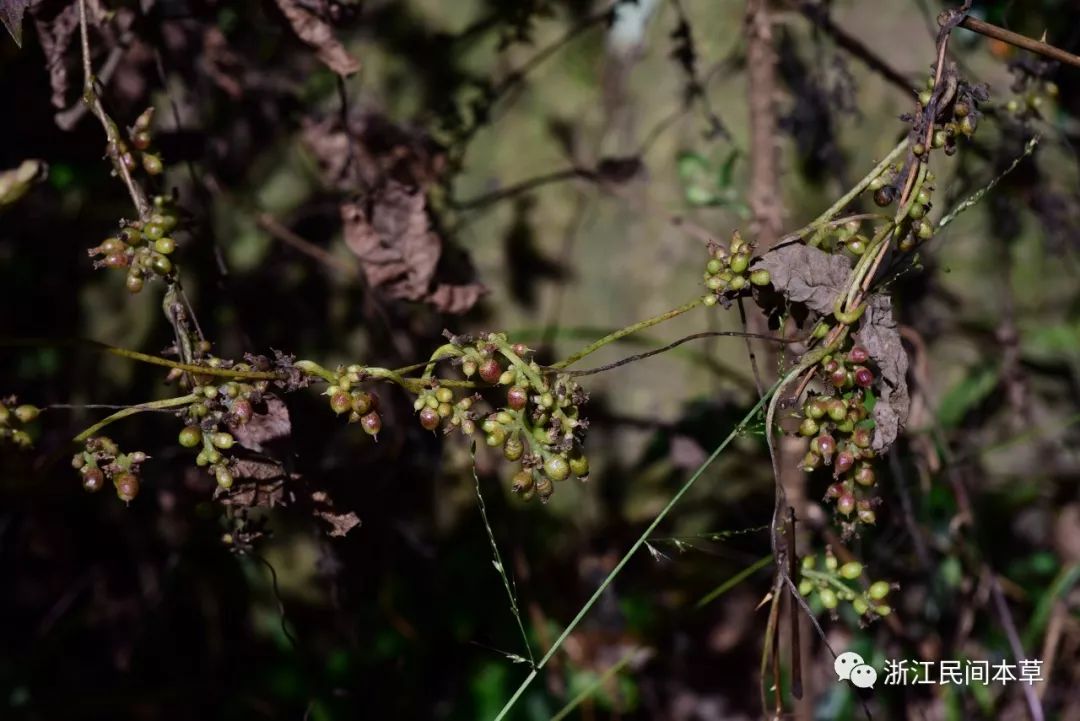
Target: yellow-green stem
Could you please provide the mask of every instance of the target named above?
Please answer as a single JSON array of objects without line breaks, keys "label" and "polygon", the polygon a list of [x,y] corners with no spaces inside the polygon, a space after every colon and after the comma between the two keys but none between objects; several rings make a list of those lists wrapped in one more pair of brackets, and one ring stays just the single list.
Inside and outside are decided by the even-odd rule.
[{"label": "yellow-green stem", "polygon": [[118,411],[86,429],[73,438],[73,442],[80,443],[95,435],[98,431],[116,421],[146,411],[161,410],[189,405],[201,399],[202,395],[190,394],[184,396],[140,404]]}]

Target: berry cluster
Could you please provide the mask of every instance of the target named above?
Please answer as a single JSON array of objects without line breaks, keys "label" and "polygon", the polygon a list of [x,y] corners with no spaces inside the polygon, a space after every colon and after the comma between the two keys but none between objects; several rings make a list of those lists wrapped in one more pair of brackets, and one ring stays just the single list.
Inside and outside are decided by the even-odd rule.
[{"label": "berry cluster", "polygon": [[1032,58],[1021,58],[1009,63],[1009,69],[1014,77],[1010,90],[1017,95],[1006,103],[1004,109],[1011,116],[1022,121],[1043,117],[1046,112],[1048,104],[1058,98],[1060,92],[1057,84],[1047,78],[1055,69],[1055,63],[1048,62]]},{"label": "berry cluster", "polygon": [[338,415],[348,413],[348,423],[359,423],[366,433],[376,438],[382,427],[382,419],[379,413],[379,400],[377,396],[357,387],[365,378],[365,369],[359,365],[351,365],[338,371],[335,382],[331,383],[325,391],[331,410]]},{"label": "berry cluster", "polygon": [[37,418],[40,413],[40,409],[32,405],[26,404],[19,405],[13,396],[0,401],[0,442],[10,442],[21,448],[29,448],[32,444],[32,439],[30,435],[23,427]]},{"label": "berry cluster", "polygon": [[[861,231],[862,221],[855,219],[839,225],[827,224],[816,231],[808,241],[808,245],[819,248],[830,253],[845,253],[852,257],[862,256],[866,251],[870,241]],[[883,178],[880,184],[884,184]]]},{"label": "berry cluster", "polygon": [[72,457],[72,466],[81,473],[83,489],[89,492],[98,492],[104,487],[106,479],[111,479],[117,495],[122,501],[129,503],[138,495],[141,483],[139,471],[140,465],[149,458],[143,451],[136,451],[122,454],[115,441],[105,436],[88,438],[83,450]]},{"label": "berry cluster", "polygon": [[176,243],[171,234],[179,223],[173,198],[166,196],[155,196],[154,201],[154,213],[146,220],[122,221],[118,235],[107,238],[98,246],[88,249],[88,254],[93,258],[102,258],[94,261],[94,268],[128,268],[126,287],[132,293],[140,293],[146,280],[155,277],[171,278],[174,273],[174,266],[169,256],[176,250]]},{"label": "berry cluster", "polygon": [[[588,424],[580,415],[580,408],[588,401],[588,394],[567,374],[546,375],[532,357],[532,350],[521,344],[510,345],[504,334],[490,333],[470,343],[466,339],[456,338],[461,368],[466,377],[477,375],[485,382],[507,388],[503,407],[485,417],[480,424],[487,445],[494,448],[501,447],[504,457],[511,462],[520,462],[520,469],[512,478],[512,489],[526,500],[537,497],[546,502],[554,492],[554,483],[565,480],[573,475],[584,481],[589,477],[589,463],[581,447]],[[460,428],[467,433],[473,429],[463,418]],[[430,410],[430,401],[425,399],[425,407]],[[439,388],[434,393],[442,393],[447,389]]]},{"label": "berry cluster", "polygon": [[845,354],[826,356],[818,367],[824,386],[832,392],[808,397],[802,409],[803,419],[799,427],[799,434],[811,439],[809,450],[800,465],[804,471],[811,472],[822,467],[831,467],[834,481],[828,488],[825,498],[835,502],[837,512],[845,521],[845,533],[854,532],[854,524],[846,521],[854,515],[856,523],[873,524],[877,520],[873,508],[879,499],[867,497],[865,492],[876,484],[876,478],[870,461],[876,455],[871,447],[874,423],[870,416],[872,408],[868,406],[868,393],[875,380],[874,372],[868,366],[870,354],[863,348],[855,345]]},{"label": "berry cluster", "polygon": [[159,176],[163,171],[163,164],[160,154],[150,150],[152,142],[152,124],[154,113],[154,108],[150,107],[138,116],[133,126],[128,129],[128,135],[131,148],[121,140],[118,145],[119,158],[129,172],[133,172],[137,167],[136,156],[138,156],[144,171],[151,176]]},{"label": "berry cluster", "polygon": [[[233,461],[225,453],[237,442],[230,431],[250,423],[255,413],[254,405],[263,401],[268,385],[267,381],[244,382],[240,381],[229,381],[216,385],[204,376],[195,379],[198,384],[191,388],[191,394],[199,398],[179,413],[186,423],[179,433],[178,443],[185,448],[198,450],[195,461],[197,466],[204,467],[222,489],[230,489],[234,481]],[[212,357],[206,362],[209,367],[227,367],[239,371],[254,370],[249,363],[230,364],[222,359]]]},{"label": "berry cluster", "polygon": [[705,285],[709,292],[702,300],[706,306],[716,305],[726,294],[731,297],[745,290],[751,285],[764,286],[769,284],[771,280],[769,272],[764,269],[750,269],[754,242],[744,240],[738,231],[734,231],[728,247],[711,241],[709,245],[710,259],[707,264],[704,275]]},{"label": "berry cluster", "polygon": [[864,591],[847,583],[862,578],[864,569],[861,563],[853,561],[841,565],[831,551],[827,547],[822,568],[817,569],[817,555],[808,555],[802,559],[799,592],[808,599],[816,599],[823,608],[834,613],[841,601],[849,603],[856,614],[869,620],[890,615],[892,609],[884,602],[892,588],[888,582],[881,580],[871,581]]}]

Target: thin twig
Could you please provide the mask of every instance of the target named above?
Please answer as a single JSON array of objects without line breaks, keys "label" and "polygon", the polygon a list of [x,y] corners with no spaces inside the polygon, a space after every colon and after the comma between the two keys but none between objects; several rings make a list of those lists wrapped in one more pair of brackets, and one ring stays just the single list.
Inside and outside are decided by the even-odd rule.
[{"label": "thin twig", "polygon": [[144,191],[134,180],[124,161],[120,148],[122,142],[117,125],[108,115],[95,88],[95,82],[91,61],[86,13],[86,0],[79,0],[79,18],[84,79],[83,100],[100,122],[106,134],[108,145],[108,154],[116,171],[126,186],[141,220],[149,218],[151,206]]},{"label": "thin twig", "polygon": [[[732,337],[755,338],[781,344],[796,343],[806,339],[786,339],[770,335],[736,331],[705,331],[686,336],[658,349],[627,357],[618,361],[591,369],[564,371],[564,374],[574,376],[583,376],[597,374],[654,356],[661,354],[693,340],[712,337]],[[765,392],[763,387],[759,391],[759,396]]]},{"label": "thin twig", "polygon": [[[1001,623],[1009,642],[1014,658],[1018,662],[1025,658],[1025,653],[999,582],[996,575],[991,570],[987,569],[991,588],[991,592]],[[1027,705],[1029,715],[1032,721],[1044,721],[1043,709],[1032,685],[1028,684],[1021,684]]]},{"label": "thin twig", "polygon": [[256,224],[270,235],[296,250],[337,271],[351,277],[359,276],[360,271],[359,263],[340,258],[302,237],[280,222],[275,217],[263,211],[255,216]]},{"label": "thin twig", "polygon": [[1051,45],[1008,30],[968,15],[958,23],[960,27],[1041,55],[1048,58],[1080,68],[1080,56],[1071,53]]}]

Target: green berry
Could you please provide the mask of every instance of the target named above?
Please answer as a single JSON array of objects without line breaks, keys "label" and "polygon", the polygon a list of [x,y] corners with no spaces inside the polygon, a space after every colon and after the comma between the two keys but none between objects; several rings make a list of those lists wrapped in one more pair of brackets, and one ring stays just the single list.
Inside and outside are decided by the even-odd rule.
[{"label": "green berry", "polygon": [[453,392],[450,388],[444,387],[440,387],[435,392],[436,399],[441,403],[449,403],[453,401]]},{"label": "green berry", "polygon": [[932,98],[932,92],[929,90],[925,90],[919,93],[918,100],[921,105],[925,107],[929,104]]},{"label": "green berry", "polygon": [[771,281],[771,277],[769,271],[765,269],[758,269],[751,272],[750,277],[750,281],[753,285],[760,286],[768,285]]},{"label": "green berry", "polygon": [[155,241],[163,237],[165,232],[162,223],[150,222],[144,226],[142,233],[149,241]]},{"label": "green berry", "polygon": [[228,489],[232,487],[234,480],[233,476],[224,465],[218,465],[215,470],[215,475],[217,483],[222,489]]},{"label": "green berry", "polygon": [[916,201],[910,208],[908,213],[910,217],[916,220],[923,218],[926,213],[926,206]]},{"label": "green berry", "polygon": [[852,606],[856,613],[863,616],[869,609],[869,605],[865,598],[860,596],[853,599]]},{"label": "green berry", "polygon": [[555,481],[561,481],[566,479],[570,473],[570,468],[568,462],[560,456],[551,455],[544,464],[544,471],[547,476]]},{"label": "green berry", "polygon": [[815,436],[819,430],[819,424],[812,418],[808,417],[803,419],[799,427],[799,432],[801,436],[808,437]]},{"label": "green berry", "polygon": [[856,561],[852,561],[842,565],[839,569],[839,575],[848,580],[853,580],[859,577],[862,573],[863,568],[861,563]]},{"label": "green berry", "polygon": [[719,260],[714,258],[708,261],[706,268],[707,272],[711,275],[719,273],[723,268],[723,263]]},{"label": "green berry", "polygon": [[570,471],[578,478],[584,479],[588,476],[590,468],[588,458],[583,454],[577,454],[571,456],[569,460]]},{"label": "green berry", "polygon": [[198,426],[190,425],[185,427],[180,431],[178,439],[180,445],[186,448],[193,448],[199,445],[202,441],[202,431]]},{"label": "green berry", "polygon": [[173,238],[165,236],[154,241],[154,247],[155,251],[164,255],[168,255],[175,251],[175,242]]},{"label": "green berry", "polygon": [[838,604],[838,598],[835,592],[829,588],[823,588],[819,590],[818,595],[824,608],[831,610],[836,608]]},{"label": "green berry", "polygon": [[234,443],[234,438],[230,433],[224,432],[217,432],[211,437],[211,441],[214,446],[220,449],[226,450],[232,447]]},{"label": "green berry", "polygon": [[520,459],[524,452],[524,445],[520,438],[512,436],[507,438],[503,446],[503,452],[504,458],[512,463]]},{"label": "green berry", "polygon": [[26,404],[18,406],[14,410],[14,416],[22,423],[27,423],[32,421],[37,418],[40,413],[40,409],[32,405]]},{"label": "green berry", "polygon": [[715,306],[719,302],[715,295],[710,294],[702,297],[702,301],[703,305],[707,307],[711,307]]},{"label": "green berry", "polygon": [[173,266],[171,262],[166,256],[156,253],[152,255],[151,264],[152,270],[159,275],[165,276],[171,273],[173,269]]},{"label": "green berry", "polygon": [[798,588],[801,595],[805,596],[809,596],[814,590],[815,586],[809,579],[804,579],[800,581]]},{"label": "green berry", "polygon": [[149,175],[154,176],[161,174],[163,171],[163,163],[159,155],[152,153],[143,153],[142,160],[143,168]]},{"label": "green berry", "polygon": [[879,580],[871,584],[868,591],[869,597],[875,601],[880,601],[886,598],[891,589],[888,582]]},{"label": "green berry", "polygon": [[733,273],[740,274],[747,270],[749,263],[749,255],[742,253],[738,253],[732,256],[730,264],[730,268]]},{"label": "green berry", "polygon": [[728,285],[729,290],[736,291],[736,292],[742,290],[746,286],[747,282],[745,276],[738,275],[732,278],[732,279]]},{"label": "green berry", "polygon": [[339,415],[352,409],[352,399],[346,391],[340,389],[330,394],[329,404],[333,412]]},{"label": "green berry", "polygon": [[496,426],[486,435],[486,442],[488,446],[493,447],[502,446],[506,439],[506,432],[501,427]]},{"label": "green berry", "polygon": [[534,479],[532,471],[523,469],[515,474],[512,479],[512,489],[515,493],[524,494],[533,490],[534,484]]}]

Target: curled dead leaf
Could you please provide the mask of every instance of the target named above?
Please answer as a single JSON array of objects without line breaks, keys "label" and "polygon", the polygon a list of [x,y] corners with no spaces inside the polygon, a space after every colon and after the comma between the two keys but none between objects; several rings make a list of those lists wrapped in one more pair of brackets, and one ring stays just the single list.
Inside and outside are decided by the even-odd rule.
[{"label": "curled dead leaf", "polygon": [[854,336],[855,342],[866,348],[873,363],[877,366],[879,382],[876,387],[878,395],[873,412],[875,427],[871,448],[880,453],[891,446],[905,426],[910,406],[910,401],[906,378],[909,361],[893,314],[891,299],[883,294],[874,294],[870,299]]},{"label": "curled dead leaf", "polygon": [[345,49],[341,42],[337,40],[329,23],[303,4],[294,0],[276,0],[276,4],[289,22],[293,30],[300,39],[315,49],[318,59],[338,75],[347,76],[357,72],[360,68],[360,62]]}]

